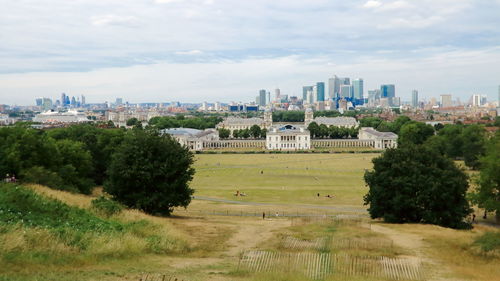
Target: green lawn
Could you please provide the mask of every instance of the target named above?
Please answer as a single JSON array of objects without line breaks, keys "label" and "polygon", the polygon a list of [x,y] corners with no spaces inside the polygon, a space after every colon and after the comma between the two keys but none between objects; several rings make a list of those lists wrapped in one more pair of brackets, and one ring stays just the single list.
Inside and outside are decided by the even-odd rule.
[{"label": "green lawn", "polygon": [[[362,199],[367,190],[363,178],[364,171],[372,166],[371,159],[380,154],[247,154],[243,155],[233,154],[202,154],[197,156],[195,165],[196,173],[191,186],[196,190],[195,195],[245,201],[277,203],[295,203],[329,205],[362,205]],[[236,190],[246,193],[245,197],[234,197]],[[334,195],[333,199],[323,197],[329,194]],[[316,197],[319,192],[321,197]]]}]

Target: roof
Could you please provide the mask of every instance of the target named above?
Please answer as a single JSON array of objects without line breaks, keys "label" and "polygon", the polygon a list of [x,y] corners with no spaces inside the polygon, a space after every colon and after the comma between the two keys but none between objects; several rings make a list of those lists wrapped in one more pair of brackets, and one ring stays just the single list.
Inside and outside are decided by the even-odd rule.
[{"label": "roof", "polygon": [[379,138],[385,138],[396,139],[398,138],[397,134],[396,134],[392,132],[382,132],[378,131],[371,127],[364,127],[360,129],[367,133],[371,134]]},{"label": "roof", "polygon": [[261,124],[265,121],[263,119],[255,117],[251,118],[232,117],[228,117],[221,123],[228,124]]},{"label": "roof", "polygon": [[314,123],[315,122],[320,125],[320,124],[324,124],[330,126],[330,125],[337,126],[355,126],[359,125],[355,118],[351,117],[317,117],[315,118],[314,119]]},{"label": "roof", "polygon": [[166,134],[164,133],[169,134],[175,136],[197,137],[202,137],[211,134],[215,132],[214,130],[201,130],[189,128],[170,128],[172,129],[167,129],[161,130],[161,133]]}]

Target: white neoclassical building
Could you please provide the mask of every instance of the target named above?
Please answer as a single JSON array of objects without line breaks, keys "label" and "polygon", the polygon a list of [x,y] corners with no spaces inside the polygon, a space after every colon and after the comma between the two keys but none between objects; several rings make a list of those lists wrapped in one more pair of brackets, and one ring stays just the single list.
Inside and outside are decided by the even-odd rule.
[{"label": "white neoclassical building", "polygon": [[220,129],[222,128],[230,130],[232,136],[233,131],[236,130],[250,129],[253,125],[257,125],[262,129],[269,129],[272,124],[272,110],[267,109],[264,114],[264,119],[255,117],[253,118],[248,118],[236,117],[232,116],[228,117],[223,121],[216,125],[216,129]]},{"label": "white neoclassical building", "polygon": [[283,126],[272,126],[267,134],[266,139],[266,148],[269,150],[306,150],[311,148],[310,132],[302,126],[285,125]]},{"label": "white neoclassical building", "polygon": [[188,147],[190,150],[199,151],[203,150],[205,142],[219,141],[219,138],[217,130],[213,129],[200,130],[188,128],[174,128],[170,129],[165,129],[160,132],[163,134],[169,134],[175,139],[182,145]]},{"label": "white neoclassical building", "polygon": [[373,140],[374,142],[373,147],[377,149],[397,148],[397,141],[398,137],[397,134],[390,132],[382,132],[378,131],[371,127],[361,127],[358,136],[359,140]]}]

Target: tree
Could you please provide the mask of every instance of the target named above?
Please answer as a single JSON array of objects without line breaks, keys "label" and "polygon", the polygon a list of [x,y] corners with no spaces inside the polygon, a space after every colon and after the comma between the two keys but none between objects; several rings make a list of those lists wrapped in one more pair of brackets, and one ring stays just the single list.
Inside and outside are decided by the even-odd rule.
[{"label": "tree", "polygon": [[464,218],[471,212],[466,196],[468,185],[467,175],[454,164],[452,160],[443,156],[435,150],[423,145],[415,145],[411,143],[396,149],[388,149],[380,157],[373,159],[374,167],[372,171],[366,171],[364,177],[369,190],[364,199],[365,204],[370,204],[368,211],[372,218],[383,218],[386,222],[399,223],[413,222],[434,224],[454,228],[468,228],[468,224],[464,222]]},{"label": "tree", "polygon": [[234,129],[232,134],[233,138],[239,138],[240,136],[240,130],[236,129]]},{"label": "tree", "polygon": [[472,200],[475,203],[481,208],[483,208],[487,211],[491,212],[495,212],[497,223],[500,223],[500,153],[500,133],[497,133],[495,137],[489,141],[486,151],[485,156],[480,159],[481,166],[478,183],[478,188],[471,194]]},{"label": "tree", "polygon": [[250,136],[250,130],[248,129],[243,129],[242,131],[241,129],[240,136],[241,137],[245,139],[249,138]]},{"label": "tree", "polygon": [[219,134],[219,138],[224,139],[225,139],[229,138],[230,134],[230,130],[229,129],[221,128],[219,129],[218,130]]},{"label": "tree", "polygon": [[261,138],[266,138],[267,134],[267,128],[266,130],[265,128],[261,130]]},{"label": "tree", "polygon": [[258,138],[260,138],[261,134],[261,128],[257,125],[253,125],[252,127],[251,125],[250,132],[251,136],[257,139]]},{"label": "tree", "polygon": [[307,128],[310,132],[311,138],[312,138],[316,137],[320,135],[320,129],[319,125],[315,122],[311,122],[308,126],[308,128]]},{"label": "tree", "polygon": [[319,127],[319,137],[324,138],[329,136],[329,132],[328,128],[325,124],[321,124]]},{"label": "tree", "polygon": [[462,134],[463,130],[463,126],[459,124],[454,125],[450,124],[446,124],[442,129],[438,131],[437,136],[443,140],[442,142],[444,145],[444,152],[447,156],[452,158],[463,157],[463,138]]},{"label": "tree", "polygon": [[104,186],[104,191],[110,194],[118,201],[127,206],[137,208],[151,214],[157,214],[168,215],[172,212],[173,208],[178,206],[187,207],[191,200],[191,196],[194,191],[188,184],[192,179],[195,171],[192,167],[193,161],[193,154],[168,135],[160,136],[155,131],[141,130],[133,130],[126,133],[124,140],[113,156],[108,172],[109,177]]},{"label": "tree", "polygon": [[430,125],[425,124],[420,122],[410,122],[412,123],[407,123],[402,126],[399,133],[398,140],[399,144],[411,143],[416,144],[422,144],[430,137],[434,135],[434,128]]},{"label": "tree", "polygon": [[360,120],[360,127],[370,127],[377,128],[383,121],[383,120],[377,117],[365,117]]},{"label": "tree", "polygon": [[141,122],[136,118],[134,117],[129,119],[128,119],[126,123],[127,126],[135,126]]},{"label": "tree", "polygon": [[470,125],[464,129],[462,134],[463,138],[463,154],[465,165],[473,169],[479,168],[480,163],[479,158],[484,155],[485,151],[486,137],[486,132],[484,128],[478,125]]}]

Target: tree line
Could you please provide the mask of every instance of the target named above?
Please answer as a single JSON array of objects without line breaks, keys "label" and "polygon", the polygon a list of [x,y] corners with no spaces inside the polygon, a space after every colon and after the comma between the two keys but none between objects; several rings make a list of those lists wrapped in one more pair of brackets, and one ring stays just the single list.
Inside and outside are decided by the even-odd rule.
[{"label": "tree line", "polygon": [[15,175],[21,181],[46,185],[53,188],[86,194],[90,194],[96,185],[103,185],[106,192],[125,205],[143,210],[149,213],[169,214],[174,206],[188,206],[193,191],[188,185],[194,173],[192,153],[168,135],[161,135],[156,128],[145,129],[137,128],[130,130],[115,128],[107,129],[87,124],[47,130],[37,130],[26,126],[0,127],[0,175]]},{"label": "tree line", "polygon": [[245,129],[241,129],[233,130],[232,135],[230,130],[229,129],[221,128],[218,129],[219,137],[221,139],[227,139],[231,137],[235,139],[244,139],[253,138],[255,139],[266,138],[267,130],[268,129],[261,129],[261,127],[257,125],[254,125],[249,128]]},{"label": "tree line", "polygon": [[311,122],[307,128],[310,132],[311,138],[329,138],[334,139],[357,138],[359,131],[359,127],[347,127],[331,126],[327,126],[324,124],[319,125],[315,122]]}]

